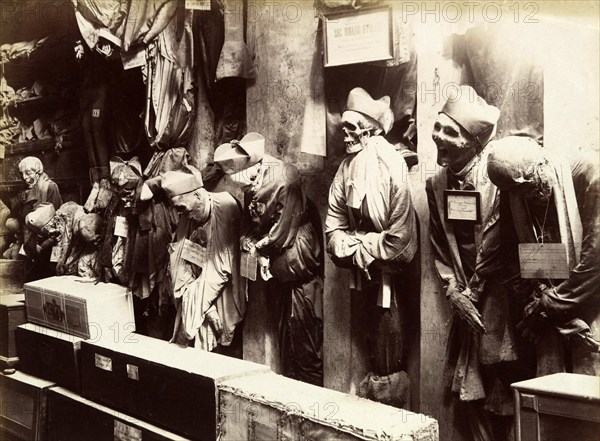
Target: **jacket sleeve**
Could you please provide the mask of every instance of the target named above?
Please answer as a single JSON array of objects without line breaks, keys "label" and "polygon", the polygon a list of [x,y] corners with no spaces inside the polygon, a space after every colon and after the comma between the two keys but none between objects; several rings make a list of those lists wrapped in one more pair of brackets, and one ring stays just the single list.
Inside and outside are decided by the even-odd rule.
[{"label": "jacket sleeve", "polygon": [[57,184],[53,182],[49,182],[47,196],[47,202],[51,203],[54,207],[57,211],[63,203],[61,195]]},{"label": "jacket sleeve", "polygon": [[443,228],[442,221],[439,216],[439,213],[431,179],[426,180],[426,191],[430,216],[429,228],[430,236],[430,241],[434,258],[434,262],[437,272],[445,287],[456,282],[456,277],[451,260],[448,242]]},{"label": "jacket sleeve", "polygon": [[329,189],[328,204],[328,210],[325,223],[326,243],[326,249],[335,265],[346,268],[353,267],[352,258],[358,245],[358,241],[354,235],[349,234],[351,228],[347,210],[342,169],[344,163],[342,163]]},{"label": "jacket sleeve", "polygon": [[278,249],[286,248],[293,244],[303,219],[303,215],[306,208],[306,198],[303,191],[300,178],[276,188],[277,193],[274,202],[276,206],[272,219],[273,223],[266,237],[261,240],[264,240],[261,248],[270,247]]},{"label": "jacket sleeve", "polygon": [[600,174],[598,165],[591,161],[580,160],[573,167],[573,179],[583,228],[581,253],[579,263],[571,272],[569,278],[563,281],[555,290],[555,295],[551,296],[549,307],[551,312],[565,312],[574,308],[591,307],[598,308],[599,302],[597,293],[600,282],[600,222],[599,218],[600,202]]},{"label": "jacket sleeve", "polygon": [[417,250],[418,245],[417,218],[414,210],[408,185],[403,179],[401,173],[392,173],[389,200],[390,211],[389,216],[389,228],[381,232],[369,232],[361,236],[357,253],[368,255],[366,259],[357,259],[366,262],[369,256],[380,262],[392,262],[407,263],[411,261]]}]

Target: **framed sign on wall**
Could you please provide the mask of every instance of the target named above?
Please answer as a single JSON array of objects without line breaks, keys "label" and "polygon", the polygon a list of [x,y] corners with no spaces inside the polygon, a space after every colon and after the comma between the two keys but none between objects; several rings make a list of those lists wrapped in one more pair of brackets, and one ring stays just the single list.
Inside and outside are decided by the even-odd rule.
[{"label": "framed sign on wall", "polygon": [[386,6],[353,11],[346,11],[327,14],[323,21],[324,47],[324,66],[329,67],[366,62],[388,60],[393,59],[392,11],[390,6]]}]

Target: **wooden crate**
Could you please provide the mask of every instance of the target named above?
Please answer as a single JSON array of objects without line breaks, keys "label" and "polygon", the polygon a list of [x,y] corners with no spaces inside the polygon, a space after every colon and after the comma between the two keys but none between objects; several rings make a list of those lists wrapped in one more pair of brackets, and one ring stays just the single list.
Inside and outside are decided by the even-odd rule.
[{"label": "wooden crate", "polygon": [[396,408],[339,392],[289,379],[273,373],[263,374],[228,380],[219,384],[219,436],[221,441],[247,441],[280,440],[297,441],[320,440],[353,441],[361,440],[414,441],[439,441],[437,421],[427,416]]},{"label": "wooden crate", "polygon": [[22,440],[33,441],[45,441],[47,433],[47,396],[49,388],[55,385],[53,383],[18,371],[11,375],[0,374],[0,394],[2,398],[2,404],[0,412],[0,425],[4,431]]},{"label": "wooden crate", "polygon": [[15,329],[20,325],[26,323],[26,319],[24,298],[24,294],[12,294],[0,296],[0,366],[5,367],[15,365],[18,361],[18,357],[15,338]]},{"label": "wooden crate", "polygon": [[83,338],[101,338],[102,336],[135,331],[135,325],[132,296],[127,291],[126,287],[111,283],[95,283],[91,280],[74,276],[57,276],[26,283],[24,287],[26,307],[28,321]]},{"label": "wooden crate", "polygon": [[115,342],[112,338],[97,342],[83,341],[80,352],[82,395],[90,399],[190,438],[211,441],[216,440],[218,393],[217,385],[224,380],[269,371],[267,366],[241,360],[188,347],[183,347],[150,337],[134,334],[124,341]]},{"label": "wooden crate", "polygon": [[79,357],[79,351],[82,338],[68,334],[32,323],[27,323],[17,327],[15,334],[19,359],[19,369],[24,372],[33,375],[52,381],[59,385],[76,392],[80,392]]},{"label": "wooden crate", "polygon": [[52,387],[48,395],[49,406],[48,427],[48,441],[83,441],[100,440],[131,441],[135,440],[152,441],[186,441],[187,439],[143,421],[88,400],[72,392],[60,387]]}]

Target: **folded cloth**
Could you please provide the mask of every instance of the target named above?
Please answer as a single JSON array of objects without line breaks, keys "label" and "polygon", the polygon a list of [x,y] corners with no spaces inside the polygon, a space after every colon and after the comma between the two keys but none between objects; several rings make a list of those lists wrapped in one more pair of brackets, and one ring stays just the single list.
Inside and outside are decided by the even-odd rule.
[{"label": "folded cloth", "polygon": [[358,396],[399,408],[405,408],[409,405],[410,389],[410,381],[407,372],[401,371],[385,376],[376,376],[373,372],[369,372],[361,382],[358,389]]}]

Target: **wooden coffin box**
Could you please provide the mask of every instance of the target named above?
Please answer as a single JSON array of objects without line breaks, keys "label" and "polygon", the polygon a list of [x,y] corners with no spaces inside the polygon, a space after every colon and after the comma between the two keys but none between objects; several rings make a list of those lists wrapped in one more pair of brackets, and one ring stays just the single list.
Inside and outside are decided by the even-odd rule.
[{"label": "wooden coffin box", "polygon": [[2,401],[0,416],[0,425],[3,431],[21,440],[34,441],[45,441],[47,433],[47,394],[50,387],[54,386],[54,383],[17,371],[11,375],[0,374],[0,394]]},{"label": "wooden coffin box", "polygon": [[110,283],[94,283],[92,280],[75,276],[56,276],[24,284],[27,317],[30,322],[45,326],[80,337],[97,339],[109,335],[117,339],[122,338],[124,334],[133,332],[135,328],[132,297],[124,286]]},{"label": "wooden coffin box", "polygon": [[4,259],[0,259],[0,295],[19,294],[23,294],[24,274],[24,261],[20,260]]},{"label": "wooden coffin box", "polygon": [[218,394],[217,385],[224,380],[269,371],[267,366],[228,357],[192,348],[186,348],[153,338],[132,334],[127,340],[118,342],[108,339],[98,342],[82,341],[80,355],[82,390],[83,396],[187,437],[204,441],[214,441],[216,437]]},{"label": "wooden coffin box", "polygon": [[0,367],[14,366],[18,361],[18,358],[15,337],[15,331],[18,326],[27,322],[26,318],[24,298],[24,294],[12,294],[0,296]]},{"label": "wooden coffin box", "polygon": [[189,440],[148,423],[88,400],[72,392],[60,387],[55,387],[49,390],[48,399],[49,403],[48,420],[48,441],[168,441],[184,441]]},{"label": "wooden coffin box", "polygon": [[56,384],[77,392],[80,392],[79,358],[79,351],[82,338],[68,334],[32,323],[28,323],[17,327],[15,335],[19,358],[19,366],[22,371],[55,382]]},{"label": "wooden coffin box", "polygon": [[520,441],[597,441],[600,436],[600,377],[566,373],[559,373],[520,382],[513,384],[515,403],[515,440]]},{"label": "wooden coffin box", "polygon": [[219,397],[220,441],[240,441],[285,440],[293,441],[320,440],[353,441],[359,440],[416,441],[439,441],[437,421],[429,417],[339,392],[289,379],[272,372],[225,381],[219,385]]}]

